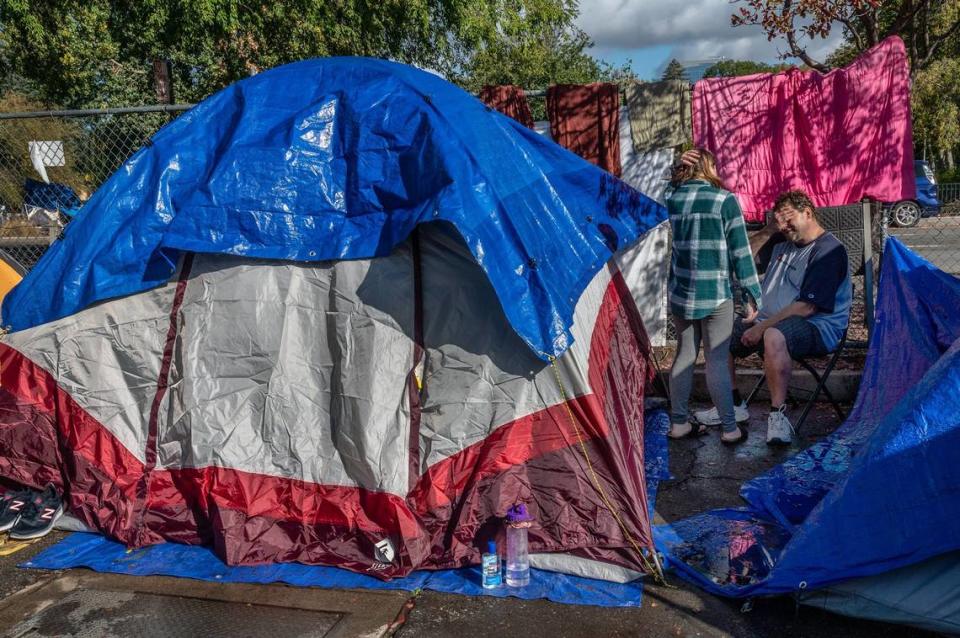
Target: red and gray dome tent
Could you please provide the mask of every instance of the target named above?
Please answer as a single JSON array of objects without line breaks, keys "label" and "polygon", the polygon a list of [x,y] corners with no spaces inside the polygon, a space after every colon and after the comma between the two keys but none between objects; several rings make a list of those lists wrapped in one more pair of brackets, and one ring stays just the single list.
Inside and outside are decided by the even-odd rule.
[{"label": "red and gray dome tent", "polygon": [[509,506],[523,501],[537,518],[532,550],[562,552],[640,570],[652,545],[643,476],[643,390],[650,377],[649,349],[634,301],[612,259],[666,217],[663,208],[620,181],[492,110],[440,78],[395,63],[361,59],[325,59],[287,65],[230,86],[166,126],[103,185],[31,273],[3,302],[3,323],[14,330],[0,345],[0,477],[37,488],[50,481],[67,491],[69,509],[91,526],[134,547],[165,541],[210,544],[231,565],[283,561],[338,565],[391,578],[419,568],[453,567],[474,562]]}]

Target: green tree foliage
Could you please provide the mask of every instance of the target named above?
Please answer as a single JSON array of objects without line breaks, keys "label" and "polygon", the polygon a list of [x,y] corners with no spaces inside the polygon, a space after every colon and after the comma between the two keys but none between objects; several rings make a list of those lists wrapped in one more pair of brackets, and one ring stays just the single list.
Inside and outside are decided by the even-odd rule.
[{"label": "green tree foliage", "polygon": [[473,89],[484,83],[508,82],[539,87],[552,82],[597,80],[608,71],[586,53],[591,41],[572,25],[577,12],[577,0],[291,0],[259,3],[237,0],[0,0],[0,73],[5,77],[22,76],[35,87],[39,98],[47,104],[74,107],[118,106],[153,102],[151,60],[169,58],[174,68],[173,86],[177,102],[193,102],[234,81],[267,68],[310,57],[356,55],[392,59],[435,70]]},{"label": "green tree foliage", "polygon": [[912,100],[914,119],[914,134],[920,148],[934,152],[938,167],[947,170],[955,169],[953,152],[960,144],[960,58],[946,58],[934,62],[916,74],[913,86]]},{"label": "green tree foliage", "polygon": [[556,5],[553,11],[544,11],[539,14],[518,14],[501,18],[501,28],[497,38],[487,38],[473,51],[463,56],[464,62],[454,78],[468,90],[475,91],[488,84],[514,84],[527,88],[545,88],[551,84],[594,82],[601,77],[603,66],[585,52],[592,45],[587,35],[572,25],[577,6],[571,4],[566,6]]},{"label": "green tree foliage", "polygon": [[798,36],[804,36],[812,40],[829,36],[833,28],[842,28],[849,48],[837,60],[841,61],[849,56],[850,51],[859,52],[871,47],[890,35],[898,35],[905,41],[913,70],[919,70],[943,56],[948,49],[957,47],[960,30],[960,0],[735,0],[738,11],[731,16],[732,25],[760,25],[771,39],[784,38],[788,47],[787,57],[798,58],[810,67],[825,72],[832,65],[812,59]]},{"label": "green tree foliage", "polygon": [[784,64],[771,65],[766,63],[747,60],[722,60],[712,65],[706,69],[703,76],[705,78],[722,77],[732,77],[756,74],[759,73],[775,73],[792,68],[792,65]]},{"label": "green tree foliage", "polygon": [[680,62],[675,59],[671,59],[664,72],[661,79],[664,80],[686,80],[688,79],[684,68]]}]

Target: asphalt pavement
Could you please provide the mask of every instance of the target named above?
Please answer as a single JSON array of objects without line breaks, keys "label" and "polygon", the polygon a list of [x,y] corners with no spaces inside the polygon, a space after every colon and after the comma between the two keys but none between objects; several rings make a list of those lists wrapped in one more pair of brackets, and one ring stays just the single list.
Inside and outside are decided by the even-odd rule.
[{"label": "asphalt pavement", "polygon": [[912,250],[946,272],[960,275],[960,217],[932,217],[921,220],[916,226],[910,228],[890,228],[890,234],[899,239]]}]

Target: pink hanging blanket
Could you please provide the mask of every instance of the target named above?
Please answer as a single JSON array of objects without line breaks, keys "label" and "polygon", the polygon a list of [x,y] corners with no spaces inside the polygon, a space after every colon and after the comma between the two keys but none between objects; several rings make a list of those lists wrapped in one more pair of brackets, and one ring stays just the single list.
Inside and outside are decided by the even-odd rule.
[{"label": "pink hanging blanket", "polygon": [[894,35],[869,50],[848,67],[823,75],[815,71],[790,70],[782,73],[702,80],[695,84],[693,99],[693,130],[695,144],[713,151],[717,158],[720,175],[739,200],[747,221],[761,221],[780,193],[797,187],[806,191],[818,207],[852,204],[867,196],[887,203],[915,197],[910,100],[909,66],[903,42]]}]

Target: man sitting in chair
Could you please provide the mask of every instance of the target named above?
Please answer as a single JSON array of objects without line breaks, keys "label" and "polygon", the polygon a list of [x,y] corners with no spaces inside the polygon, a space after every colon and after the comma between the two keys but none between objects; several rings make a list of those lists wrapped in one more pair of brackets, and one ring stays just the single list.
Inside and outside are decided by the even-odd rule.
[{"label": "man sitting in chair", "polygon": [[[793,190],[781,195],[774,204],[773,213],[778,233],[772,236],[757,257],[758,272],[763,273],[760,309],[735,322],[731,344],[730,371],[734,377],[734,359],[761,352],[771,401],[766,438],[768,444],[791,444],[794,432],[793,425],[784,413],[788,385],[792,370],[792,360],[829,354],[837,348],[848,323],[852,294],[847,252],[839,240],[820,225],[813,202],[803,191]],[[737,423],[749,421],[747,406],[739,392],[733,390]],[[697,412],[693,415],[701,424],[714,425],[720,423],[717,408]]]}]

